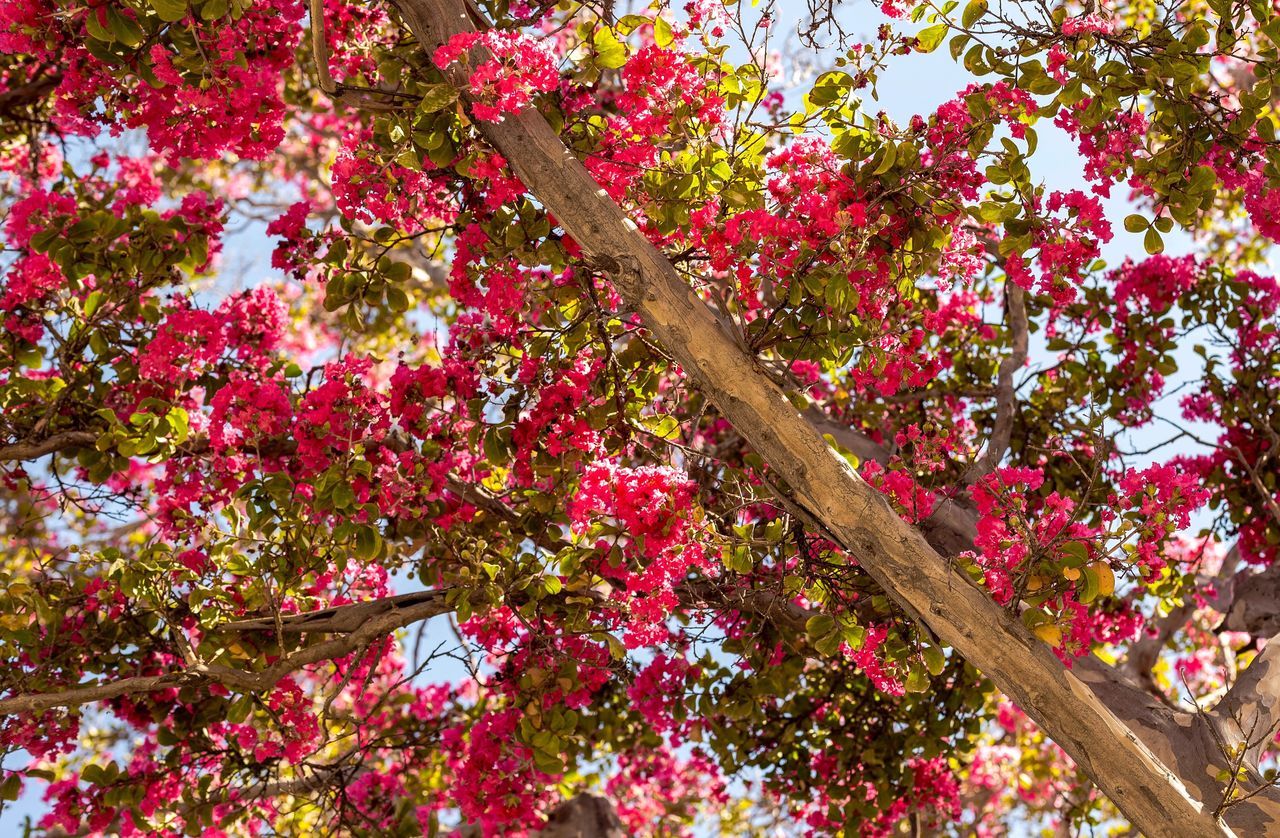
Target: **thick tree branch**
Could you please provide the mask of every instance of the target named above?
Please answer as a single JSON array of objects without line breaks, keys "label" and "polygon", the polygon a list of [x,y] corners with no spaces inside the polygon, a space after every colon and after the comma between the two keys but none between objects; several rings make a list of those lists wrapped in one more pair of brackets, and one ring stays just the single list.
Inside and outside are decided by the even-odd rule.
[{"label": "thick tree branch", "polygon": [[1273,636],[1262,651],[1248,666],[1212,712],[1217,721],[1235,734],[1233,744],[1245,744],[1247,765],[1255,768],[1263,748],[1271,744],[1280,725],[1280,636]]},{"label": "thick tree branch", "polygon": [[1270,637],[1280,632],[1280,564],[1275,564],[1261,571],[1245,573],[1237,576],[1232,582],[1230,604],[1226,609],[1226,615],[1222,627],[1232,631],[1244,631],[1256,637]]},{"label": "thick tree branch", "polygon": [[192,684],[208,682],[208,677],[195,672],[185,670],[156,676],[136,677],[91,684],[63,691],[20,695],[0,700],[0,715],[10,715],[26,713],[37,713],[58,707],[76,707],[118,697],[162,690]]},{"label": "thick tree branch", "polygon": [[17,109],[33,104],[46,97],[57,88],[62,79],[61,73],[40,74],[28,82],[14,86],[7,86],[5,90],[0,90],[0,114],[13,115]]},{"label": "thick tree branch", "polygon": [[73,448],[94,447],[100,434],[92,431],[67,431],[54,434],[41,440],[23,440],[0,447],[0,462],[26,461],[38,459],[48,454],[61,452]]},{"label": "thick tree branch", "polygon": [[604,798],[590,793],[582,793],[560,804],[551,814],[546,825],[536,835],[540,838],[624,838],[626,831],[612,804]]},{"label": "thick tree branch", "polygon": [[[341,632],[342,636],[304,647],[259,672],[249,672],[221,665],[199,663],[186,669],[156,676],[139,677],[82,686],[57,692],[16,696],[0,700],[0,715],[41,712],[58,707],[76,707],[113,698],[200,683],[218,683],[240,692],[259,692],[271,689],[287,675],[308,665],[344,656],[402,627],[452,610],[446,603],[446,591],[438,590],[413,594],[301,615],[291,626],[305,626],[298,631],[323,632]],[[259,621],[246,621],[225,627],[235,631],[260,630]],[[313,615],[321,615],[308,626]],[[275,627],[275,620],[268,620],[269,626]]]},{"label": "thick tree branch", "polygon": [[[529,108],[498,123],[476,122],[483,135],[506,157],[522,181],[595,262],[611,272],[619,289],[657,339],[788,486],[798,502],[824,523],[875,580],[907,609],[920,614],[933,631],[981,669],[1043,727],[1141,830],[1152,836],[1231,834],[1138,740],[1024,626],[958,573],[831,449],[682,278],[590,176],[540,114]],[[397,4],[429,54],[456,34],[474,30],[464,6],[456,0],[404,0]],[[466,69],[454,66],[449,78],[460,91],[467,91]]]}]

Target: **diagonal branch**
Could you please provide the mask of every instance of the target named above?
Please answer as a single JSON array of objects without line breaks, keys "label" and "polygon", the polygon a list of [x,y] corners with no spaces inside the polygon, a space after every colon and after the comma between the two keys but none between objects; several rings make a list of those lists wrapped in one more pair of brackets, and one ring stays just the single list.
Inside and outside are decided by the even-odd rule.
[{"label": "diagonal branch", "polygon": [[[249,672],[222,665],[198,663],[186,669],[155,676],[137,677],[86,685],[63,691],[15,696],[0,700],[0,715],[41,712],[58,707],[74,707],[118,697],[201,683],[217,683],[242,692],[259,692],[271,689],[284,677],[305,666],[344,656],[400,628],[452,610],[446,601],[447,590],[436,590],[376,601],[373,608],[361,611],[368,603],[344,607],[350,610],[326,609],[320,613],[331,612],[317,621],[320,626],[328,619],[328,628],[309,627],[301,630],[343,632],[341,636],[302,648],[259,672]],[[351,628],[339,627],[355,622],[354,617],[361,617],[360,623]],[[258,629],[256,625],[238,628],[231,624],[233,630]],[[414,598],[408,606],[401,607],[409,598]],[[300,624],[304,624],[311,614],[306,614]],[[342,620],[346,615],[354,615],[352,620]]]},{"label": "diagonal branch", "polygon": [[[538,112],[529,108],[498,123],[475,122],[482,134],[510,163],[519,178],[597,265],[604,266],[649,330],[795,494],[795,500],[830,530],[878,583],[906,609],[922,615],[929,628],[982,670],[1046,730],[1139,828],[1153,836],[1232,834],[1205,806],[1191,798],[1181,781],[1156,759],[1057,658],[1018,621],[957,572],[825,443],[730,331],[690,289],[667,259],[652,245],[598,185]],[[403,0],[399,4],[411,29],[430,52],[457,34],[474,31],[465,8],[456,0]],[[453,85],[466,93],[466,69],[455,65],[448,72]]]}]

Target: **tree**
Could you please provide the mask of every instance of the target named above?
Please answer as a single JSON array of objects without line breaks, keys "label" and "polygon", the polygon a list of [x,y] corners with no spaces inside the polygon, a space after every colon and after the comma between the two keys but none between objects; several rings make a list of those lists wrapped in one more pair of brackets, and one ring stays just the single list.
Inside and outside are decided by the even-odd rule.
[{"label": "tree", "polygon": [[[872,835],[935,829],[997,834],[1020,822],[1070,829],[1125,824],[1150,835],[1268,834],[1280,813],[1273,742],[1280,727],[1280,632],[1279,284],[1266,273],[1280,168],[1272,93],[1280,19],[1266,4],[902,4],[852,10],[874,37],[856,43],[845,9],[813,1],[790,58],[770,54],[783,7],[693,1],[683,8],[408,0],[396,3],[16,0],[0,10],[0,170],[4,224],[0,393],[5,547],[0,565],[2,795],[48,783],[40,834],[545,834],[677,834],[698,821],[731,835],[769,829]],[[975,80],[931,114],[897,125],[867,99],[896,57],[943,47]],[[1037,129],[1050,122],[1073,139],[1092,191],[1053,191],[1040,184]],[[1126,229],[1148,253],[1110,267],[1098,257],[1114,232],[1099,197],[1130,189]],[[269,240],[272,277],[236,282],[233,262]],[[833,67],[793,89],[778,68],[830,56]],[[1166,235],[1190,253],[1164,255]]]}]

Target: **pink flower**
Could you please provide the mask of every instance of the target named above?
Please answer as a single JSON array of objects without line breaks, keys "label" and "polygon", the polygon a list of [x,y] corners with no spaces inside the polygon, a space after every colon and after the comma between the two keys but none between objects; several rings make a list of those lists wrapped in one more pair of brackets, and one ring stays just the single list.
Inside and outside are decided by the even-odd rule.
[{"label": "pink flower", "polygon": [[477,119],[500,123],[505,115],[515,113],[528,106],[536,95],[554,90],[559,86],[560,79],[553,56],[544,43],[521,33],[491,29],[484,32],[459,33],[438,49],[433,57],[436,65],[443,69],[457,61],[466,53],[478,45],[486,49],[491,55],[472,70],[469,82],[473,113]]}]

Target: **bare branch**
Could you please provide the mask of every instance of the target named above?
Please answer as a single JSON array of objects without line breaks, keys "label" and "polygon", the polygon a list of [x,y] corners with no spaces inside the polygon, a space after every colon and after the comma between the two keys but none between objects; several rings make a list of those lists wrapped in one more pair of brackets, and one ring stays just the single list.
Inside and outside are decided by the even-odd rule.
[{"label": "bare branch", "polygon": [[[440,590],[343,607],[350,610],[325,609],[315,623],[298,630],[344,632],[343,636],[299,649],[261,672],[249,672],[221,665],[199,664],[183,670],[156,676],[138,677],[81,686],[66,691],[16,696],[0,700],[0,715],[40,712],[58,707],[76,707],[117,697],[194,684],[214,682],[242,692],[259,692],[271,689],[285,676],[305,666],[344,656],[378,638],[407,625],[439,615],[451,609],[446,603],[446,591]],[[249,626],[237,627],[233,624],[226,627],[236,631],[260,629],[256,621],[246,621]],[[354,622],[356,614],[363,618],[354,628],[341,628]],[[307,614],[296,624],[305,626],[312,614]],[[399,607],[408,598],[417,598],[405,607]]]},{"label": "bare branch", "polygon": [[0,462],[25,461],[34,460],[52,453],[58,453],[74,448],[94,447],[100,434],[92,431],[68,431],[54,434],[42,440],[24,440],[0,447]]},{"label": "bare branch", "polygon": [[993,470],[1009,449],[1016,410],[1015,373],[1025,365],[1028,356],[1029,330],[1024,290],[1013,282],[1006,282],[1007,318],[1012,335],[1012,349],[1009,355],[1002,360],[998,368],[997,401],[996,419],[985,451],[968,469],[964,477],[966,484],[972,484]]},{"label": "bare branch", "polygon": [[[1161,652],[1170,639],[1185,627],[1197,607],[1189,596],[1185,601],[1156,623],[1154,632],[1143,636],[1128,647],[1124,666],[1127,671],[1138,680],[1147,691],[1163,700],[1167,697],[1154,680],[1152,672]],[[1240,561],[1240,552],[1237,544],[1225,556],[1218,571],[1211,580],[1207,580],[1211,590],[1210,607],[1225,611],[1225,601],[1236,569]]]}]

